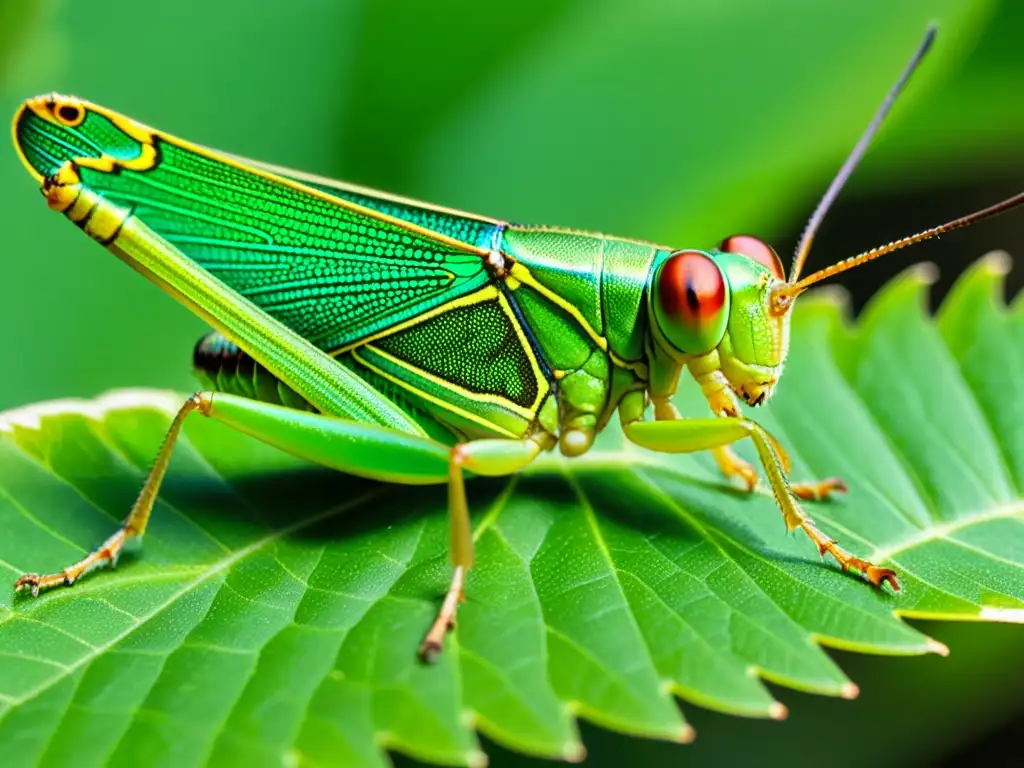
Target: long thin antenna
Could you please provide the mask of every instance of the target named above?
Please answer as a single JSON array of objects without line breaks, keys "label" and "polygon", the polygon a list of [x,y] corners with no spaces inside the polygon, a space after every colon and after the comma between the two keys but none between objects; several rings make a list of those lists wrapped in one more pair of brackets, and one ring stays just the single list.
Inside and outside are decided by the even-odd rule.
[{"label": "long thin antenna", "polygon": [[1020,193],[996,204],[948,222],[875,248],[844,260],[812,274],[796,283],[783,284],[774,292],[773,297],[778,306],[784,310],[792,299],[811,285],[830,277],[858,266],[866,262],[913,244],[936,237],[950,231],[969,226],[977,222],[1024,204],[1024,193]]},{"label": "long thin antenna", "polygon": [[933,43],[937,32],[937,27],[933,22],[927,29],[923,40],[896,83],[888,94],[868,126],[836,175],[811,216],[798,244],[788,279],[792,283],[799,279],[800,274],[810,251],[814,238],[825,216],[841,190],[862,158],[884,119],[897,98]]}]

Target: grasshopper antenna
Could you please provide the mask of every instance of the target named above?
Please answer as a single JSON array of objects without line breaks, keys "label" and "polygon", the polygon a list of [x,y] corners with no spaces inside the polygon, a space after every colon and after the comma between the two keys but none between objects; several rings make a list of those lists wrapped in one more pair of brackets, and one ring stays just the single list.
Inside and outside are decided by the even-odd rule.
[{"label": "grasshopper antenna", "polygon": [[869,250],[814,273],[797,282],[784,284],[773,293],[773,305],[777,311],[786,311],[795,297],[812,285],[832,276],[856,267],[862,264],[900,249],[938,236],[950,231],[966,227],[1024,204],[1024,191],[986,208]]},{"label": "grasshopper antenna", "polygon": [[789,276],[789,283],[795,283],[798,279],[811,248],[815,236],[826,214],[859,163],[895,101],[929,50],[937,34],[937,26],[933,23],[928,26],[923,40],[895,84],[889,92],[864,132],[836,175],[811,216],[798,244]]},{"label": "grasshopper antenna", "polygon": [[806,260],[816,233],[825,215],[861,159],[888,112],[933,43],[938,28],[932,23],[927,29],[924,39],[835,177],[813,213],[797,247],[788,282],[777,287],[772,294],[772,310],[780,314],[788,310],[795,298],[810,286],[832,276],[903,248],[973,224],[1024,204],[1024,193],[1018,194],[986,208],[861,253],[800,279],[800,273]]}]

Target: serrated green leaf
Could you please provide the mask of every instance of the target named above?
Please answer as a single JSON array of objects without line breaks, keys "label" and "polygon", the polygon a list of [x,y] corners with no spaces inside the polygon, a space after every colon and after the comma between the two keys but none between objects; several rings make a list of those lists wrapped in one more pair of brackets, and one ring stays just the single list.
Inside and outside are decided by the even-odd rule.
[{"label": "serrated green leaf", "polygon": [[[1019,428],[1024,391],[1024,303],[1007,310],[998,294],[1006,259],[991,255],[961,280],[933,323],[925,311],[926,271],[912,270],[884,288],[855,327],[844,323],[841,304],[823,293],[798,305],[789,364],[777,397],[756,417],[792,451],[795,477],[842,475],[851,487],[847,497],[809,507],[824,529],[855,550],[899,569],[904,591],[879,593],[820,559],[806,538],[788,535],[768,494],[743,495],[720,478],[709,455],[659,456],[630,447],[612,427],[591,454],[573,461],[548,456],[517,480],[472,482],[478,557],[456,630],[437,666],[420,666],[414,653],[447,585],[445,492],[380,485],[324,472],[201,418],[188,422],[140,554],[127,555],[118,568],[31,600],[0,592],[0,735],[5,765],[387,765],[386,749],[441,763],[478,765],[484,758],[473,729],[524,753],[574,759],[582,755],[575,717],[628,733],[682,741],[693,736],[673,698],[726,712],[764,718],[786,713],[761,681],[828,695],[853,696],[857,689],[821,646],[897,655],[945,651],[898,616],[1024,622],[1024,447]],[[60,568],[109,535],[132,501],[181,395],[124,390],[93,401],[57,401],[0,416],[0,568],[12,581],[21,571]],[[684,413],[704,413],[699,393],[689,387],[677,399]]]}]

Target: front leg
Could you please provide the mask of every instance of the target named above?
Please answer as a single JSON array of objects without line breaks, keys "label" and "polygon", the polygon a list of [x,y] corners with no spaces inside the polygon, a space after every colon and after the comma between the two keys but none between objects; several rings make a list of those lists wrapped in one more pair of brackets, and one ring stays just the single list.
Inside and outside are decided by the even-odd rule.
[{"label": "front leg", "polygon": [[[784,455],[780,453],[775,439],[754,421],[738,416],[725,416],[713,418],[669,419],[642,421],[642,393],[634,393],[640,397],[629,396],[620,409],[623,430],[630,441],[651,450],[672,453],[683,453],[724,448],[741,439],[749,437],[755,446],[788,529],[801,528],[818,548],[820,554],[831,553],[844,570],[852,568],[862,573],[867,581],[877,587],[887,582],[896,591],[900,590],[895,571],[877,566],[849,552],[823,533],[797,503],[795,493],[786,476],[788,469]],[[655,414],[667,415],[666,405],[655,402]]]},{"label": "front leg", "polygon": [[[712,453],[720,469],[725,476],[730,478],[737,477],[743,481],[748,492],[752,492],[757,486],[757,473],[751,464],[740,457],[728,445],[712,449]],[[795,496],[803,500],[814,501],[824,501],[830,499],[834,492],[846,492],[848,488],[844,480],[837,477],[829,477],[817,482],[794,482],[789,485]]]},{"label": "front leg", "polygon": [[[725,417],[741,417],[738,401],[721,372],[716,370],[695,377],[716,416]],[[716,462],[724,475],[729,478],[738,477],[745,485],[748,491],[753,491],[757,484],[757,474],[752,465],[740,457],[728,446],[722,446],[711,450]],[[815,482],[791,482],[790,487],[794,495],[803,500],[814,501],[823,501],[829,499],[835,491],[845,492],[849,489],[841,478],[831,477]],[[781,457],[787,476],[789,472],[789,458],[782,446],[775,442],[775,448]],[[666,405],[676,414],[671,418],[680,418],[677,410],[666,400]],[[657,400],[656,403],[656,418],[661,419],[658,415]],[[663,407],[663,413],[668,414],[669,410]]]}]

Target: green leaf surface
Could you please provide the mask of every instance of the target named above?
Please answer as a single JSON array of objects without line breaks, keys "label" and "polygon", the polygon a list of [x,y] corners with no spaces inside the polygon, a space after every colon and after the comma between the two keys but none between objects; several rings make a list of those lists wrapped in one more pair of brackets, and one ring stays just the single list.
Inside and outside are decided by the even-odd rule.
[{"label": "green leaf surface", "polygon": [[[1024,301],[1007,311],[1000,294],[1006,258],[993,255],[975,264],[932,322],[925,311],[929,270],[915,268],[881,290],[858,325],[849,325],[833,293],[802,300],[796,312],[788,371],[773,402],[755,415],[792,452],[795,478],[845,477],[849,495],[809,509],[826,531],[860,553],[898,568],[904,591],[879,593],[820,559],[808,539],[788,534],[768,493],[742,494],[719,476],[709,455],[659,456],[628,446],[613,426],[589,455],[569,461],[552,455],[513,481],[474,480],[469,487],[475,514],[478,567],[472,571],[459,623],[438,665],[419,665],[414,653],[447,585],[445,491],[374,484],[322,471],[199,417],[188,422],[141,551],[126,555],[119,567],[32,600],[0,592],[0,735],[5,765],[387,765],[386,749],[449,765],[483,762],[475,730],[524,753],[580,759],[577,717],[621,731],[670,741],[693,736],[683,714],[690,704],[751,717],[783,717],[785,710],[763,681],[830,696],[853,696],[857,689],[822,647],[901,656],[946,651],[899,616],[1024,622],[1024,439]],[[12,580],[23,571],[61,568],[107,537],[130,506],[181,394],[119,391],[93,401],[58,401],[9,412],[0,421],[0,570]],[[699,392],[687,387],[677,399],[684,413],[704,414]]]}]

